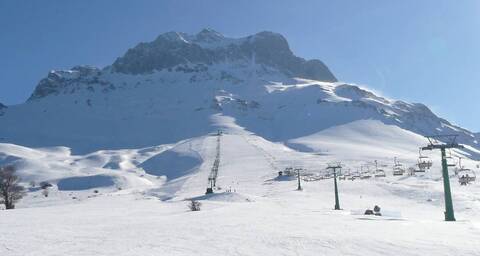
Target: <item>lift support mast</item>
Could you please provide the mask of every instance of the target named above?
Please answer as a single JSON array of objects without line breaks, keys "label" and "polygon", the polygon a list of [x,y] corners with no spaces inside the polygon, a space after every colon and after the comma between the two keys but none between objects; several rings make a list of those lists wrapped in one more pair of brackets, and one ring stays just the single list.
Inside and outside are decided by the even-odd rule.
[{"label": "lift support mast", "polygon": [[334,183],[335,201],[335,210],[341,210],[339,200],[338,190],[337,181],[337,169],[341,169],[342,168],[340,163],[336,163],[338,164],[331,164],[326,168],[333,170],[334,178]]},{"label": "lift support mast", "polygon": [[[456,142],[457,135],[437,135],[435,136],[426,136],[429,141],[429,145],[425,147],[422,147],[422,150],[430,150],[439,149],[441,150],[442,168],[443,183],[444,187],[445,213],[445,221],[456,221],[454,214],[452,198],[449,177],[447,160],[446,157],[446,149],[457,148],[465,148]],[[441,140],[446,141],[448,142],[441,142]]]}]

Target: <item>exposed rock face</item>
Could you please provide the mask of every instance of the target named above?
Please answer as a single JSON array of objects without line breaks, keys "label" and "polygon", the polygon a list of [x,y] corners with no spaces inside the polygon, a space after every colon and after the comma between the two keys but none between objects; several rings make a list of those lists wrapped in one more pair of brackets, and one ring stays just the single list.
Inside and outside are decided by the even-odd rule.
[{"label": "exposed rock face", "polygon": [[142,74],[190,63],[210,65],[215,63],[230,62],[243,62],[248,63],[253,62],[277,69],[288,76],[305,78],[323,81],[338,81],[326,65],[319,60],[307,60],[295,56],[291,51],[287,41],[282,35],[270,32],[261,32],[252,36],[237,39],[227,38],[217,32],[210,30],[204,30],[195,35],[191,35],[175,32],[170,32],[160,35],[154,42],[142,43],[131,49],[122,57],[118,58],[112,66],[116,72],[131,74]]},{"label": "exposed rock face", "polygon": [[44,97],[51,94],[56,95],[63,91],[67,89],[73,92],[78,89],[84,87],[87,89],[92,88],[91,85],[98,84],[105,86],[112,86],[109,82],[100,80],[100,75],[102,74],[101,70],[95,67],[87,66],[76,66],[70,70],[50,71],[46,78],[41,80],[28,100],[32,100]]},{"label": "exposed rock face", "polygon": [[299,77],[321,81],[326,81],[333,82],[337,81],[334,75],[329,71],[328,67],[319,60],[311,60],[307,61],[303,58],[297,57],[291,52],[287,40],[282,35],[270,32],[261,32],[253,36],[248,37],[241,46],[247,58],[255,56],[255,62],[276,68],[288,75],[294,77]]}]

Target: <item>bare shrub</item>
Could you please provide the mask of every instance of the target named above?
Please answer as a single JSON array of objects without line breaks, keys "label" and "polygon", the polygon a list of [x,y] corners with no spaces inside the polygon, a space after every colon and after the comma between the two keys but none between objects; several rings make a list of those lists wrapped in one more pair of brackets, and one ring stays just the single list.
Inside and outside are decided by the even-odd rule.
[{"label": "bare shrub", "polygon": [[201,203],[198,201],[192,199],[192,201],[191,199],[188,205],[188,208],[192,211],[199,211],[201,210],[200,206],[201,208]]},{"label": "bare shrub", "polygon": [[0,203],[4,204],[6,209],[15,209],[15,203],[21,199],[25,194],[25,188],[19,184],[21,179],[16,175],[16,171],[15,167],[11,166],[6,166],[4,167],[0,167]]}]

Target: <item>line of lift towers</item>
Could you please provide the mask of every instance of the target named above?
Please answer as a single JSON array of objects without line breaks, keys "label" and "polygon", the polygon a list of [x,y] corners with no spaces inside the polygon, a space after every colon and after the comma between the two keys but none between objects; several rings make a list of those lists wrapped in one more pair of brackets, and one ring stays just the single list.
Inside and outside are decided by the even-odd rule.
[{"label": "line of lift towers", "polygon": [[[445,211],[444,213],[445,221],[456,221],[454,213],[448,166],[454,166],[457,164],[451,164],[448,160],[453,158],[451,156],[447,156],[446,151],[448,149],[460,149],[465,147],[456,142],[457,135],[437,135],[435,136],[426,136],[429,142],[428,145],[420,148],[420,154],[417,166],[419,167],[413,172],[424,172],[432,166],[432,162],[426,156],[422,156],[421,151],[429,150],[430,151],[439,149],[441,154],[441,160],[443,184],[444,189]],[[342,166],[340,162],[336,163],[328,164],[327,170],[331,170],[333,175],[335,203],[334,208],[336,210],[341,210],[338,188],[338,182],[337,180],[341,172]],[[395,157],[393,171],[393,175],[396,176],[404,175],[405,171],[400,163],[399,163]],[[301,190],[300,173],[301,168],[295,169],[298,180],[298,190]],[[473,172],[473,177],[467,174],[465,182],[476,179]],[[377,177],[385,177],[385,173],[383,171],[379,174],[374,175]],[[468,169],[464,169],[461,164],[461,158],[459,158],[461,171],[469,171]],[[465,176],[459,176],[460,183],[462,183],[462,179],[465,179]],[[375,161],[375,167],[377,171],[379,170],[377,161]]]},{"label": "line of lift towers", "polygon": [[209,185],[206,190],[206,194],[211,194],[216,186],[216,181],[217,179],[220,162],[221,139],[222,133],[221,131],[217,131],[217,135],[216,156],[210,173],[208,179],[208,183]]},{"label": "line of lift towers", "polygon": [[[452,157],[446,155],[446,149],[460,149],[464,147],[456,142],[457,135],[438,135],[434,136],[426,136],[429,142],[428,145],[420,148],[420,153],[418,165],[420,173],[424,171],[432,166],[432,162],[424,156],[422,156],[421,151],[429,150],[430,151],[439,149],[441,153],[441,160],[443,184],[444,189],[445,211],[445,221],[456,221],[454,211],[451,191],[448,167],[453,165],[450,165],[447,160]],[[216,156],[210,173],[208,177],[208,186],[205,194],[210,194],[214,192],[220,163],[221,138],[222,132],[218,130],[217,137]],[[341,210],[340,205],[340,201],[338,189],[338,177],[342,168],[341,162],[328,164],[327,170],[331,170],[333,174],[335,203],[334,208],[336,210]],[[302,190],[301,181],[301,173],[302,168],[287,168],[287,171],[297,176],[297,190]],[[403,175],[405,171],[401,166],[396,159],[394,160],[393,175],[396,176]],[[377,173],[375,177],[385,177],[385,172],[381,173]],[[379,170],[377,161],[375,161],[376,172]],[[278,175],[282,175],[281,171]]]}]

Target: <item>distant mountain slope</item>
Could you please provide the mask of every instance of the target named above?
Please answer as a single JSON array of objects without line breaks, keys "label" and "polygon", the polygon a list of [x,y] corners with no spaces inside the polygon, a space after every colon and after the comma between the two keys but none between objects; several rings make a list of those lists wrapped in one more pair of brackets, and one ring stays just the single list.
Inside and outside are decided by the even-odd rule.
[{"label": "distant mountain slope", "polygon": [[36,147],[63,145],[83,153],[103,149],[136,148],[169,143],[200,136],[224,127],[225,123],[215,121],[218,115],[231,118],[236,124],[269,140],[281,142],[310,135],[331,127],[367,119],[378,120],[388,125],[394,125],[421,135],[452,133],[459,134],[459,142],[478,149],[478,135],[454,125],[432,113],[425,105],[386,99],[358,86],[339,82],[323,63],[317,60],[307,61],[292,54],[284,37],[276,33],[264,32],[238,39],[227,38],[213,30],[204,30],[195,35],[173,32],[163,34],[151,43],[142,43],[131,49],[111,65],[103,69],[87,66],[77,66],[70,70],[52,71],[42,80],[26,103],[9,107],[0,118],[0,141]]}]

